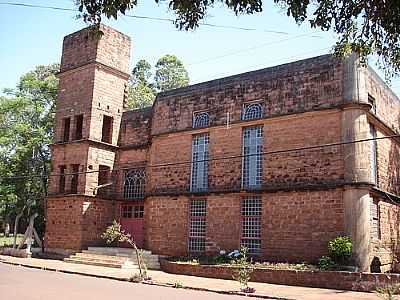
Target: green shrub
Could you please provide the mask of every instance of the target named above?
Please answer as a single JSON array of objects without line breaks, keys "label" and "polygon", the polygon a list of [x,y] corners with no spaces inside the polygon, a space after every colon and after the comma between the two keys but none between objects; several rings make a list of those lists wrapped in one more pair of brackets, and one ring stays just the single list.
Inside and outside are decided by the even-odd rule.
[{"label": "green shrub", "polygon": [[318,266],[320,270],[328,270],[334,266],[335,264],[333,260],[328,256],[323,256],[319,259],[318,264]]},{"label": "green shrub", "polygon": [[234,269],[233,279],[234,279],[244,286],[244,288],[248,288],[248,283],[254,270],[254,266],[251,259],[248,258],[247,253],[247,248],[243,247],[241,247],[240,252],[240,256],[236,259],[231,262],[231,264]]},{"label": "green shrub", "polygon": [[347,261],[350,257],[352,253],[352,242],[350,238],[346,236],[342,236],[341,238],[340,236],[328,242],[328,249],[329,255],[335,262],[339,264],[343,264],[347,262]]}]

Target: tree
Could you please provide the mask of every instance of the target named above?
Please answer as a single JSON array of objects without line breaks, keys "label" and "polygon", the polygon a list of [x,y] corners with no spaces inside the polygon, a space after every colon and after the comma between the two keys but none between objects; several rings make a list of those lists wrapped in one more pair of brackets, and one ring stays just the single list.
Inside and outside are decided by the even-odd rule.
[{"label": "tree", "polygon": [[126,102],[128,108],[134,109],[146,107],[152,105],[156,96],[156,93],[188,85],[189,81],[188,74],[181,60],[180,60],[174,55],[165,55],[157,61],[155,68],[156,70],[153,82],[152,79],[151,65],[144,59],[138,61],[131,74],[128,84],[128,98]]},{"label": "tree", "polygon": [[165,55],[159,59],[156,64],[155,85],[157,90],[161,92],[180,87],[187,86],[189,82],[188,72],[186,70],[182,62],[174,55]]},{"label": "tree", "polygon": [[155,91],[152,84],[149,81],[152,75],[151,70],[151,66],[146,60],[142,59],[137,62],[137,63],[132,72],[129,80],[127,106],[129,108],[141,108],[146,107],[152,105],[155,98]]},{"label": "tree", "polygon": [[[47,66],[40,66],[22,76],[16,88],[4,90],[6,95],[0,97],[0,212],[6,220],[14,217],[25,207],[25,214],[30,215],[37,211],[40,216],[41,225],[43,225],[45,198],[47,194],[47,174],[49,173],[50,155],[49,145],[52,141],[53,131],[54,107],[57,94],[58,80],[55,75],[59,69],[59,65],[55,64]],[[42,226],[38,231],[44,231]]]},{"label": "tree", "polygon": [[[400,6],[397,0],[388,0],[384,1],[376,0],[355,1],[343,0],[320,0],[316,1],[302,0],[295,1],[291,0],[273,0],[273,2],[284,10],[288,16],[293,18],[299,24],[307,20],[311,27],[326,31],[332,30],[339,35],[335,49],[335,53],[341,56],[345,56],[354,51],[360,54],[364,60],[371,53],[378,55],[387,75],[393,76],[400,73]],[[198,0],[194,1],[182,0],[169,0],[169,8],[176,13],[175,25],[180,29],[188,30],[196,28],[206,16],[209,9],[216,3],[221,3],[228,9],[233,11],[237,14],[253,14],[261,12],[264,6],[262,0]],[[117,1],[107,0],[75,0],[85,20],[91,24],[96,24],[100,23],[102,16],[117,18],[119,13],[124,14],[137,5],[137,0],[121,0]],[[155,0],[156,4],[162,1]]]}]

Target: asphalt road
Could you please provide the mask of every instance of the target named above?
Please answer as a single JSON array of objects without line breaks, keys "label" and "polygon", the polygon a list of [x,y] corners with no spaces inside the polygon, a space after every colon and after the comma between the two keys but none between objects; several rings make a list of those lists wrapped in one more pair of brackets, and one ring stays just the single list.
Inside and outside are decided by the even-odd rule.
[{"label": "asphalt road", "polygon": [[224,295],[208,292],[196,291],[138,284],[98,278],[41,270],[9,265],[0,263],[0,300],[82,300],[112,300],[116,299],[121,300],[127,299],[128,300],[138,299],[151,300],[173,300],[171,299],[209,300],[213,299],[220,300],[250,300],[247,297]]}]

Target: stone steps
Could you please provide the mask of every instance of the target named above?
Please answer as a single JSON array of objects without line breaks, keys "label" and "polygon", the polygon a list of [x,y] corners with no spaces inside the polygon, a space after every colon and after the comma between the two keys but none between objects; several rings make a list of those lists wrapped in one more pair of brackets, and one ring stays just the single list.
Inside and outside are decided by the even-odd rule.
[{"label": "stone steps", "polygon": [[[118,268],[138,268],[137,263],[136,252],[132,249],[127,248],[97,247],[89,247],[89,250],[84,250],[80,253],[76,253],[68,258],[64,259],[64,261],[72,263],[76,263],[109,267]],[[145,250],[144,252],[142,249],[142,255],[148,269],[160,269],[159,257],[158,255],[154,255],[149,251]]]}]

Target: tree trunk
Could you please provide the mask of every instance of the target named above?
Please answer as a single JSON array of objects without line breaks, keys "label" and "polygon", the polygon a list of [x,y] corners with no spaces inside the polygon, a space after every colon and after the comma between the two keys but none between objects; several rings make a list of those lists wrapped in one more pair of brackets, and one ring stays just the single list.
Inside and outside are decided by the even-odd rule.
[{"label": "tree trunk", "polygon": [[18,227],[19,221],[23,214],[25,208],[25,206],[22,210],[16,217],[14,225],[14,231],[13,235],[14,235],[13,245],[13,249],[17,248],[16,247],[16,243],[18,231]]}]

